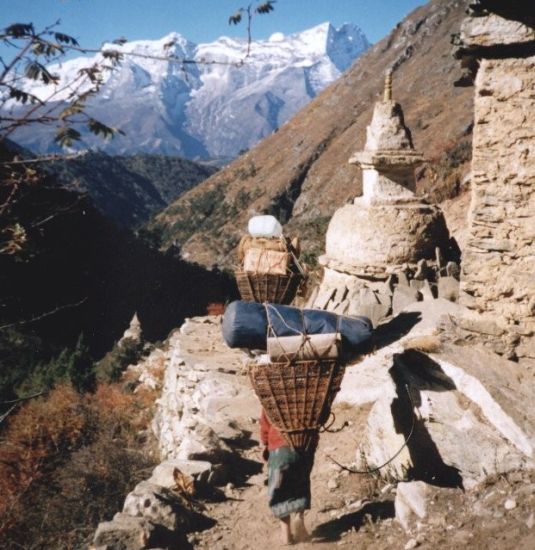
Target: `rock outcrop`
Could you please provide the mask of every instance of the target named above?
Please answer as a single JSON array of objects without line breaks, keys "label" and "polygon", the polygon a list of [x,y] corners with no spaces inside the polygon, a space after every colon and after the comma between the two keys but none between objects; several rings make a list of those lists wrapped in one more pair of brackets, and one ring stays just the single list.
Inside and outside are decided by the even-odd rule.
[{"label": "rock outcrop", "polygon": [[[504,359],[480,346],[463,346],[455,342],[454,328],[458,318],[471,315],[468,311],[447,301],[438,300],[409,306],[396,320],[405,334],[401,339],[384,347],[358,364],[347,368],[338,400],[353,404],[373,403],[357,453],[357,463],[360,468],[380,468],[381,475],[398,480],[420,480],[435,485],[454,487],[471,487],[492,475],[534,467],[535,433],[535,415],[525,407],[535,393],[535,382],[523,366]],[[394,329],[395,320],[379,330],[379,338]]]}]

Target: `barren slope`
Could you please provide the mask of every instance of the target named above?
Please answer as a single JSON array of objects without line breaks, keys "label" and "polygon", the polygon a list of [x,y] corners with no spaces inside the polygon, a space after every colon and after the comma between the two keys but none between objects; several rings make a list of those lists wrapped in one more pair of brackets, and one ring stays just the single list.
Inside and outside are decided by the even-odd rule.
[{"label": "barren slope", "polygon": [[431,163],[418,174],[420,190],[431,190],[434,197],[439,200],[455,195],[470,152],[473,89],[454,88],[453,83],[459,75],[457,63],[451,56],[451,34],[457,32],[466,6],[465,1],[435,0],[413,12],[384,39],[372,48],[340,79],[320,95],[278,131],[215,175],[184,195],[157,217],[155,224],[161,228],[167,244],[175,240],[182,244],[186,257],[205,264],[232,265],[232,251],[244,230],[248,217],[255,213],[271,212],[288,226],[287,232],[300,232],[309,251],[309,259],[323,247],[323,236],[329,219],[335,209],[360,192],[360,173],[346,162],[354,151],[364,148],[366,126],[370,120],[374,103],[382,92],[384,73],[389,66],[394,68],[394,96],[403,106],[407,123],[412,130],[415,146],[423,152]]}]

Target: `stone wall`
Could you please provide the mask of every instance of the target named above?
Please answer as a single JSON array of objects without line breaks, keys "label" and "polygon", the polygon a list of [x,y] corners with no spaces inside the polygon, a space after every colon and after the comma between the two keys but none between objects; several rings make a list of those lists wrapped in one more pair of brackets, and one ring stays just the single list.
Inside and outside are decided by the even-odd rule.
[{"label": "stone wall", "polygon": [[[461,284],[461,302],[468,307],[486,315],[500,327],[499,334],[504,330],[510,343],[510,356],[535,360],[535,232],[535,56],[528,56],[535,36],[535,31],[516,21],[512,22],[493,14],[469,19],[463,30],[466,50],[480,60],[475,83],[472,177],[472,196],[469,216],[470,234],[466,248],[463,252]],[[510,29],[512,25],[518,32],[517,40],[511,33],[502,33],[500,29]]]},{"label": "stone wall", "polygon": [[472,201],[470,213],[471,234],[463,259],[463,276],[462,289],[474,297],[466,304],[480,311],[494,314],[512,324],[522,321],[528,328],[535,329],[535,129],[533,122],[535,110],[535,57],[523,59],[482,60],[476,81],[474,140],[472,171]]}]

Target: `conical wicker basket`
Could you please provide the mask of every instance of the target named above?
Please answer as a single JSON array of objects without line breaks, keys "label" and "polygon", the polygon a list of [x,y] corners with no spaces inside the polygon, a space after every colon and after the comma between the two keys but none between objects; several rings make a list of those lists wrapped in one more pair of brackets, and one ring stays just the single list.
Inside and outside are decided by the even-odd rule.
[{"label": "conical wicker basket", "polygon": [[252,385],[271,423],[278,428],[291,446],[295,449],[306,450],[314,439],[315,434],[328,418],[333,400],[339,391],[345,368],[338,360],[315,360],[311,361],[295,361],[291,363],[249,364],[249,373]]},{"label": "conical wicker basket", "polygon": [[243,300],[257,302],[261,303],[266,302],[289,305],[293,300],[304,278],[303,274],[297,273],[289,273],[285,275],[277,274],[248,272],[237,270],[235,274],[238,288]]}]

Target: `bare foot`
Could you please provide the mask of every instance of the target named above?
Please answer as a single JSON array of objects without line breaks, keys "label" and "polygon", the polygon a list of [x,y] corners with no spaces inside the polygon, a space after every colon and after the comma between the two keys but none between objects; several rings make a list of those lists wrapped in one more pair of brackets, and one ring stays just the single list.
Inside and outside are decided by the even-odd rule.
[{"label": "bare foot", "polygon": [[290,516],[288,516],[280,519],[281,523],[281,543],[284,545],[290,545],[295,544],[291,533],[291,529]]},{"label": "bare foot", "polygon": [[300,512],[297,516],[294,525],[294,530],[297,543],[298,542],[305,542],[311,539],[310,535],[306,528],[304,521],[304,512]]}]

